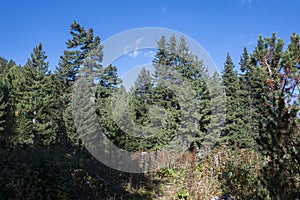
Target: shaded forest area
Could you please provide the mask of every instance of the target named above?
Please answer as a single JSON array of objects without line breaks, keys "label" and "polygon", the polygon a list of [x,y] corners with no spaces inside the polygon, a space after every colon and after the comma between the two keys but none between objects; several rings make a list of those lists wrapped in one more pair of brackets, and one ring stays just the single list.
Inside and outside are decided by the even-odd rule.
[{"label": "shaded forest area", "polygon": [[[92,29],[86,29],[75,21],[70,27],[70,38],[54,72],[50,72],[46,54],[41,43],[36,46],[27,62],[24,66],[18,66],[13,60],[0,59],[0,199],[210,199],[214,198],[257,199],[300,199],[299,185],[300,175],[299,163],[300,137],[299,105],[300,67],[300,36],[294,33],[286,47],[282,40],[277,38],[275,32],[269,39],[259,36],[256,47],[250,54],[245,47],[242,53],[238,69],[227,54],[221,76],[216,72],[211,76],[203,62],[190,52],[184,37],[179,38],[162,36],[158,44],[153,64],[155,71],[152,75],[148,69],[142,69],[134,85],[127,91],[122,85],[122,81],[118,76],[117,67],[112,65],[102,67],[103,49],[99,36],[95,36]],[[97,118],[105,134],[116,146],[131,152],[161,150],[179,134],[189,134],[191,127],[180,127],[185,110],[177,95],[164,80],[168,80],[176,84],[184,79],[192,90],[197,111],[193,118],[197,128],[194,140],[189,144],[188,149],[177,161],[162,169],[141,174],[131,174],[112,169],[102,164],[88,152],[78,134],[79,128],[74,123],[72,103],[74,82],[81,77],[89,78],[96,88],[94,96]],[[128,109],[114,116],[111,104],[113,100],[112,95],[117,92],[131,96]],[[164,122],[158,131],[151,126],[152,116],[158,113],[150,113],[148,107],[156,105],[165,110]],[[151,137],[143,137],[139,130],[129,127],[134,134],[130,134],[122,129],[122,120],[117,123],[115,119],[131,119],[131,123],[143,126]],[[205,155],[200,152],[208,142],[213,146],[212,153]],[[94,129],[87,124],[79,129],[88,135]],[[169,71],[177,74],[181,79],[170,76]],[[208,137],[212,134],[220,137]]]}]

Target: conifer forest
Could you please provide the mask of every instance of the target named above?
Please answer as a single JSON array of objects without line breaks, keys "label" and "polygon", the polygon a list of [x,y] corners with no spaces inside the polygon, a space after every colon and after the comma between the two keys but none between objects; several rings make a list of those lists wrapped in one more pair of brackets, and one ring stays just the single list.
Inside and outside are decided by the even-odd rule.
[{"label": "conifer forest", "polygon": [[[112,63],[107,66],[102,66],[104,44],[101,37],[94,34],[93,28],[87,28],[75,20],[70,26],[64,28],[69,38],[54,70],[50,69],[43,43],[36,44],[25,65],[20,65],[10,58],[0,57],[0,199],[6,200],[13,199],[157,199],[272,199],[279,200],[300,199],[300,71],[300,35],[290,32],[290,40],[284,41],[271,31],[269,35],[258,35],[254,50],[241,49],[239,63],[234,63],[229,52],[224,57],[223,71],[210,74],[207,67],[202,60],[190,51],[189,44],[184,36],[179,37],[162,35],[157,41],[157,50],[152,61],[154,72],[144,67],[130,89],[125,88],[117,67]],[[159,151],[175,140],[179,131],[182,136],[188,136],[192,130],[195,134],[187,145],[186,151],[162,168],[141,173],[132,173],[109,167],[93,156],[85,146],[89,141],[85,137],[93,132],[92,120],[97,121],[106,137],[117,147],[132,153]],[[191,91],[194,98],[191,102],[180,100],[179,96]],[[115,94],[126,96],[131,101],[115,103]],[[179,93],[169,83],[176,84],[184,80],[189,86],[182,85]],[[187,105],[193,104],[195,113],[191,114],[184,109]],[[191,118],[194,123],[186,123],[182,126],[185,117]],[[85,78],[79,90],[74,91],[81,79]],[[74,99],[79,101],[80,108],[74,109]],[[93,109],[86,106],[88,101],[93,101]],[[151,126],[154,120],[159,124],[159,128]],[[210,146],[210,153],[204,154],[206,146]],[[90,114],[80,121],[81,113]],[[93,97],[88,96],[91,84]],[[115,108],[121,109],[123,112],[115,112]],[[137,127],[145,127],[142,132]],[[111,160],[118,159],[112,155]],[[213,112],[216,108],[221,112]],[[142,137],[145,133],[150,136]]]}]

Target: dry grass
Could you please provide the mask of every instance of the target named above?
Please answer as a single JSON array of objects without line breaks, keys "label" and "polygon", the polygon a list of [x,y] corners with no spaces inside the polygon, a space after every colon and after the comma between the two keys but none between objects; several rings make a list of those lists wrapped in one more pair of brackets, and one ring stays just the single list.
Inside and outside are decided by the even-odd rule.
[{"label": "dry grass", "polygon": [[[256,199],[258,193],[263,193],[264,191],[259,184],[258,179],[260,169],[263,163],[257,153],[252,150],[246,149],[240,149],[236,147],[232,150],[225,147],[220,147],[209,154],[199,159],[196,152],[189,152],[184,154],[174,162],[169,165],[168,168],[161,169],[155,172],[145,175],[147,182],[141,182],[135,177],[136,180],[131,180],[127,186],[126,189],[133,198],[136,195],[145,199],[159,199],[163,200],[176,199],[194,199],[209,200],[213,197],[220,197],[225,194],[229,194],[237,199]],[[139,184],[134,186],[133,182],[137,182]]]}]

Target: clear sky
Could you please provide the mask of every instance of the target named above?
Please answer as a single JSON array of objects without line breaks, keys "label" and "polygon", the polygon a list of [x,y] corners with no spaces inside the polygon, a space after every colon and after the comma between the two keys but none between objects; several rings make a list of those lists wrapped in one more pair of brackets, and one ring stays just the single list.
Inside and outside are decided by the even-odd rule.
[{"label": "clear sky", "polygon": [[288,44],[292,32],[300,33],[300,17],[299,12],[300,0],[288,0],[284,1],[274,0],[182,0],[130,0],[126,1],[74,0],[1,0],[0,23],[0,56],[14,60],[19,64],[23,65],[29,57],[34,47],[40,42],[42,43],[50,64],[50,68],[54,69],[58,62],[59,57],[66,48],[65,43],[70,37],[69,30],[70,24],[75,20],[86,28],[93,28],[95,35],[99,35],[102,41],[117,33],[135,28],[148,27],[160,27],[172,29],[183,33],[194,39],[204,47],[221,71],[227,52],[229,52],[237,66],[244,46],[251,51],[255,45],[259,35],[270,36],[274,32]]}]

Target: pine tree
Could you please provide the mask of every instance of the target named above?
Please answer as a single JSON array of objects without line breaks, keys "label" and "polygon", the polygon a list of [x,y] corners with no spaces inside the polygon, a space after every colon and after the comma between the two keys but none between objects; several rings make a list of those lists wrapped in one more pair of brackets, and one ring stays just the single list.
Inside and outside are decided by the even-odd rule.
[{"label": "pine tree", "polygon": [[[103,71],[102,67],[103,53],[103,47],[100,43],[100,38],[95,36],[95,41],[88,41],[90,42],[86,49],[86,53],[85,58],[82,63],[78,72],[78,77],[73,88],[72,97],[72,112],[69,105],[67,108],[65,114],[70,114],[71,111],[74,119],[74,124],[68,124],[69,128],[68,130],[73,129],[74,133],[75,133],[73,125],[75,125],[76,130],[77,134],[71,134],[68,135],[71,141],[76,144],[80,144],[79,138],[85,143],[90,143],[90,139],[94,137],[98,130],[96,124],[97,123],[96,106],[95,102],[97,94],[96,93],[96,82],[99,82],[101,79]],[[71,121],[71,119],[66,120],[67,123]],[[65,117],[70,117],[70,115],[65,115]],[[90,37],[93,37],[92,33]]]},{"label": "pine tree", "polygon": [[[72,87],[78,76],[79,72],[88,76],[92,74],[96,80],[99,77],[102,69],[101,63],[103,54],[102,49],[103,48],[100,42],[100,38],[97,36],[95,37],[92,29],[87,30],[82,26],[75,21],[71,24],[70,33],[73,37],[67,41],[67,50],[65,50],[63,56],[60,57],[59,65],[56,69],[56,79],[58,87],[57,89],[59,92],[58,97],[59,95],[59,110],[61,110],[60,117],[63,121],[60,126],[60,130],[62,130],[61,137],[63,140],[67,140],[72,141],[71,137],[72,138],[76,138],[76,131],[71,113],[72,109],[71,107],[72,91]],[[81,67],[85,65],[84,69]]]},{"label": "pine tree", "polygon": [[[89,64],[94,65],[98,62],[97,64],[101,64],[103,54],[102,49],[103,48],[100,42],[100,37],[97,36],[95,37],[92,29],[87,30],[75,21],[71,25],[70,33],[73,37],[66,42],[68,50],[64,51],[64,55],[60,57],[59,66],[56,70],[57,70],[57,74],[58,78],[62,81],[63,88],[66,93],[67,89],[71,87],[76,78],[78,71],[88,56],[89,58],[94,57],[89,62]],[[94,63],[90,63],[93,60]]]},{"label": "pine tree", "polygon": [[76,128],[76,136],[70,135],[74,137],[73,138],[69,136],[73,143],[74,144],[81,144],[81,140],[86,147],[90,147],[92,140],[98,132],[97,128],[96,123],[98,123],[97,119],[95,101],[95,85],[92,78],[81,76],[76,82],[73,89],[72,100],[72,113],[74,121],[74,124]]},{"label": "pine tree", "polygon": [[49,88],[52,83],[51,77],[48,70],[48,63],[45,61],[47,57],[42,48],[42,44],[39,44],[34,50],[26,64],[22,69],[16,82],[17,87],[15,93],[17,104],[17,110],[20,114],[17,119],[19,140],[22,142],[36,144],[47,144],[51,143],[55,140],[57,131],[57,126],[52,117],[52,112],[54,104],[53,93]]},{"label": "pine tree", "polygon": [[288,47],[287,51],[283,53],[283,42],[281,39],[277,40],[275,32],[271,38],[263,39],[261,35],[258,40],[258,44],[252,56],[252,63],[255,64],[255,70],[259,72],[260,76],[256,83],[261,85],[261,90],[258,90],[260,96],[259,115],[259,135],[258,142],[262,154],[267,157],[268,162],[262,171],[264,176],[262,178],[264,183],[268,188],[272,198],[277,199],[292,199],[296,195],[299,190],[298,186],[294,184],[297,177],[297,172],[300,166],[294,163],[299,163],[299,157],[298,153],[299,145],[299,130],[296,124],[296,114],[298,109],[295,103],[293,103],[293,88],[296,88],[294,80],[297,76],[299,63],[299,36],[295,35],[291,37],[291,43]]}]

